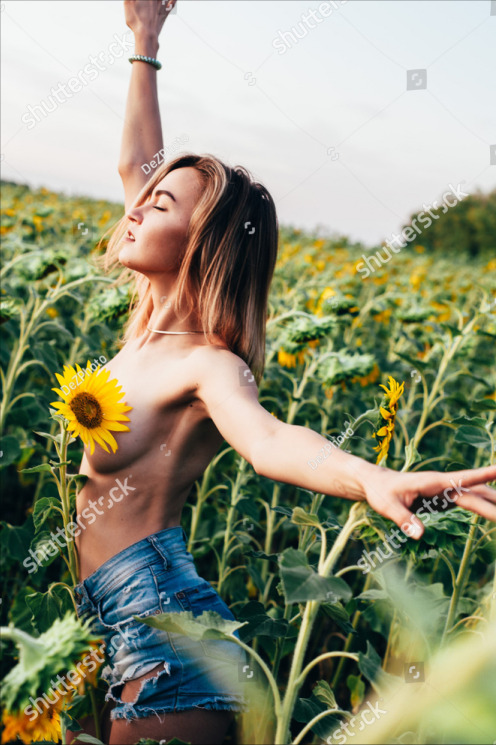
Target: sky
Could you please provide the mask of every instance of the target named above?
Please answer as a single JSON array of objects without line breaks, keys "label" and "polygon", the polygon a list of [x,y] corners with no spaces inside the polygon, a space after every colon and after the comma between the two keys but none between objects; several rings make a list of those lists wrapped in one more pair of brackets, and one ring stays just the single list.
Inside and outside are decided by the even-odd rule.
[{"label": "sky", "polygon": [[[243,165],[270,190],[275,202],[280,223],[321,235],[346,235],[369,246],[380,244],[406,223],[411,214],[431,204],[452,186],[467,194],[496,188],[496,110],[494,95],[496,52],[496,0],[314,0],[177,0],[176,11],[169,15],[161,32],[158,56],[163,66],[157,75],[164,144],[172,158],[182,152],[211,153],[232,166]],[[123,202],[124,194],[118,171],[121,136],[130,75],[133,34],[125,24],[123,0],[2,0],[0,7],[1,39],[1,178],[65,193]],[[56,99],[50,91],[79,73],[86,83]],[[82,75],[91,55],[100,59],[99,69]]]}]

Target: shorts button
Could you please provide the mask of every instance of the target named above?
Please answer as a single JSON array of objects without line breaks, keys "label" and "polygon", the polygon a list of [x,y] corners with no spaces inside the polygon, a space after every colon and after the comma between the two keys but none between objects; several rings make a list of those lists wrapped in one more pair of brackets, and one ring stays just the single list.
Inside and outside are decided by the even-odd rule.
[{"label": "shorts button", "polygon": [[154,614],[158,614],[162,612],[161,611],[160,609],[156,609],[158,610],[154,611]]},{"label": "shorts button", "polygon": [[181,591],[177,593],[176,592],[176,597],[180,598],[184,598],[185,597],[185,593]]}]

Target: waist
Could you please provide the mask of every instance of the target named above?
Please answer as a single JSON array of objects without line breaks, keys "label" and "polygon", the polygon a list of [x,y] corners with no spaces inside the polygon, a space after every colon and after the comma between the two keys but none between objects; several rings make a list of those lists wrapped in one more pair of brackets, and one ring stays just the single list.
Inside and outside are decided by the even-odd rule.
[{"label": "waist", "polygon": [[193,556],[187,550],[185,530],[180,526],[174,526],[150,535],[118,552],[106,561],[87,577],[75,586],[75,595],[77,603],[87,593],[95,602],[99,601],[108,593],[111,588],[144,567],[160,561],[171,571],[189,561],[194,566]]}]

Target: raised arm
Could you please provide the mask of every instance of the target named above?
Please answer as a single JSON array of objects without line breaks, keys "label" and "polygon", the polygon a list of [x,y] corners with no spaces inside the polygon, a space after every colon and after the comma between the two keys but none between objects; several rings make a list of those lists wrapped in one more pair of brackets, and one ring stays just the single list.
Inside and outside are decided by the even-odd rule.
[{"label": "raised arm", "polygon": [[[200,348],[197,352],[201,357],[198,362],[198,369],[202,370],[196,395],[204,402],[210,417],[225,440],[250,463],[258,474],[274,480],[295,485],[316,492],[357,501],[366,501],[379,514],[391,520],[411,538],[419,539],[424,531],[424,525],[418,514],[447,508],[449,501],[496,523],[496,490],[487,486],[487,482],[496,480],[496,465],[451,472],[421,471],[413,473],[399,472],[373,464],[338,448],[312,429],[279,421],[269,414],[259,403],[257,387],[247,365],[238,357],[228,351]],[[424,507],[413,513],[410,508],[422,497]]]},{"label": "raised arm", "polygon": [[[140,166],[150,163],[156,153],[163,148],[163,140],[157,90],[157,70],[149,63],[137,61],[131,64],[131,75],[127,101],[118,170],[124,186],[125,196],[125,209],[128,210],[138,193],[147,181],[150,174]],[[166,18],[174,6],[176,0],[162,2],[162,0],[124,0],[124,7],[126,24],[133,31],[135,39],[135,54],[156,58],[159,47],[158,37]]]}]

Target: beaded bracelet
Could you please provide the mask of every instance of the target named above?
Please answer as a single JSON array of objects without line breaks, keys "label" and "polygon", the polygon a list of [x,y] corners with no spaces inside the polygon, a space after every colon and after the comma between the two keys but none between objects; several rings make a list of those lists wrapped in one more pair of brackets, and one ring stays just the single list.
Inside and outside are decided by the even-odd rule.
[{"label": "beaded bracelet", "polygon": [[162,65],[157,59],[142,55],[134,55],[129,58],[130,63],[134,62],[135,60],[147,62],[156,68],[157,70],[161,70]]}]

